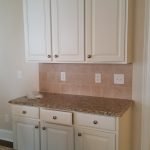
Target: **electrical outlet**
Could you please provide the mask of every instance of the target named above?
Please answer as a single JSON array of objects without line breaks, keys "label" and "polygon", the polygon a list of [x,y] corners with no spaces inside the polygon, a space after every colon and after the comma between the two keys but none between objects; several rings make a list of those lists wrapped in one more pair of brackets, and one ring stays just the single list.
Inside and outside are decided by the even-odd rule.
[{"label": "electrical outlet", "polygon": [[95,73],[95,83],[101,83],[101,73]]},{"label": "electrical outlet", "polygon": [[60,80],[62,81],[66,81],[66,72],[61,72],[61,75]]},{"label": "electrical outlet", "polygon": [[119,85],[124,84],[124,74],[114,74],[114,84],[121,84]]}]

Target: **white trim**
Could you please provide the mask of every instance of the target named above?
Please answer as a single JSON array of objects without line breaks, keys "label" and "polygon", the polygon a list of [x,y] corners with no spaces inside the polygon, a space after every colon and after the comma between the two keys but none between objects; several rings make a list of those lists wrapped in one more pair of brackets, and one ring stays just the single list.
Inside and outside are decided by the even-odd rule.
[{"label": "white trim", "polygon": [[13,142],[13,135],[11,130],[8,130],[0,129],[0,139],[3,140]]},{"label": "white trim", "polygon": [[145,35],[144,48],[143,65],[143,77],[142,100],[142,133],[141,150],[149,150],[150,148],[150,141],[149,143],[150,135],[150,0],[146,0],[145,7],[146,7],[145,14]]}]

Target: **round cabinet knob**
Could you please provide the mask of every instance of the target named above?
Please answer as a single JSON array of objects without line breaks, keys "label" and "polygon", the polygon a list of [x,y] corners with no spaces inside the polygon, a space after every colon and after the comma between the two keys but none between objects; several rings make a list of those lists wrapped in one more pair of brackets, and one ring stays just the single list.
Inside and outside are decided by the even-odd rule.
[{"label": "round cabinet knob", "polygon": [[51,55],[46,56],[49,58],[51,58]]},{"label": "round cabinet knob", "polygon": [[26,111],[22,111],[22,114],[26,114],[27,112]]},{"label": "round cabinet knob", "polygon": [[82,136],[82,134],[80,133],[78,133],[78,136]]},{"label": "round cabinet knob", "polygon": [[58,55],[54,55],[55,59],[56,58],[60,57]]},{"label": "round cabinet knob", "polygon": [[57,118],[57,116],[53,116],[53,119],[56,120]]},{"label": "round cabinet knob", "polygon": [[93,124],[97,125],[95,124],[98,124],[98,122],[99,121],[95,120],[94,119]]},{"label": "round cabinet knob", "polygon": [[89,55],[86,57],[91,58],[92,58],[92,55]]},{"label": "round cabinet knob", "polygon": [[40,127],[38,125],[34,127],[37,129]]},{"label": "round cabinet knob", "polygon": [[42,127],[42,130],[46,130],[46,127]]}]

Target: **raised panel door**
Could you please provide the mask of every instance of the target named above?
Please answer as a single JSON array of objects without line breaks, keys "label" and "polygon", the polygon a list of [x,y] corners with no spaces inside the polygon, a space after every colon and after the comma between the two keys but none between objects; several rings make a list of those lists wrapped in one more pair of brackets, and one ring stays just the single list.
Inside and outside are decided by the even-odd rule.
[{"label": "raised panel door", "polygon": [[87,62],[102,62],[106,63],[113,62],[121,62],[125,61],[125,55],[126,45],[125,47],[126,41],[126,0],[86,0],[86,52],[86,58]]},{"label": "raised panel door", "polygon": [[84,0],[51,0],[52,28],[52,41],[53,61],[55,62],[80,62],[84,61]]},{"label": "raised panel door", "polygon": [[45,124],[46,123],[42,124],[41,133],[41,149],[44,150],[74,150],[74,144],[73,131],[73,127],[66,126],[62,126],[54,124],[47,124],[49,123]]},{"label": "raised panel door", "polygon": [[14,148],[16,148],[18,150],[40,150],[40,143],[39,126],[39,122],[35,120],[25,118],[17,117],[14,120]]},{"label": "raised panel door", "polygon": [[76,129],[75,142],[76,142],[75,144],[76,150],[115,150],[115,134],[111,133],[107,133],[103,132],[93,129],[83,129],[79,128],[81,129]]},{"label": "raised panel door", "polygon": [[51,43],[50,20],[50,0],[23,0],[24,19],[24,25],[25,43],[26,61],[41,62],[50,62],[51,60]]}]

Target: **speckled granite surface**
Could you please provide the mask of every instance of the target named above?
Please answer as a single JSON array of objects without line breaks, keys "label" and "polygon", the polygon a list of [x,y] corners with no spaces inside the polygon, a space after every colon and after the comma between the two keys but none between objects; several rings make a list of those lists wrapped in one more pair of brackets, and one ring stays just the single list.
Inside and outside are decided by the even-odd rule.
[{"label": "speckled granite surface", "polygon": [[9,103],[14,104],[22,105],[39,107],[43,107],[51,109],[66,111],[73,111],[89,113],[95,114],[99,114],[103,115],[112,116],[121,117],[124,113],[133,103],[133,101],[131,100],[120,99],[110,98],[93,97],[87,96],[68,95],[62,94],[58,94],[42,93],[44,97],[41,99],[37,99],[31,100],[33,99],[28,99],[25,97],[24,97],[9,101]]}]

